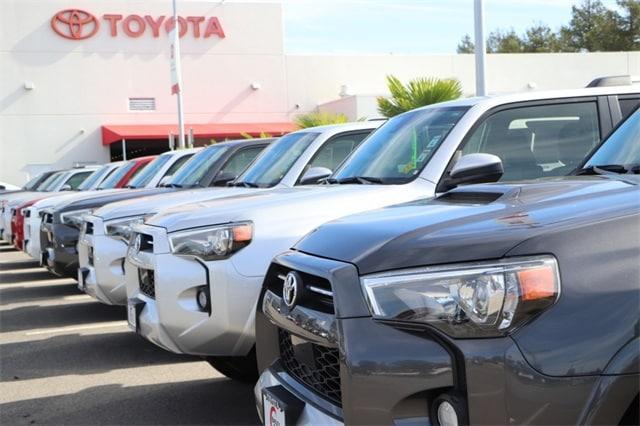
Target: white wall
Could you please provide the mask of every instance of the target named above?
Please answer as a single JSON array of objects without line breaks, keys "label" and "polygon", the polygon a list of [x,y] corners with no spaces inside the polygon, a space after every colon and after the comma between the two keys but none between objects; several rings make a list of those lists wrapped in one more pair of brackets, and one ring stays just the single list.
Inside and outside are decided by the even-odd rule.
[{"label": "white wall", "polygon": [[[148,33],[138,38],[110,37],[107,23],[90,39],[79,41],[63,39],[52,31],[49,21],[57,11],[68,8],[85,9],[100,17],[103,13],[171,15],[170,0],[1,0],[0,8],[0,180],[22,184],[35,165],[65,167],[78,162],[108,162],[108,149],[101,145],[100,126],[106,124],[146,124],[175,122],[176,98],[170,95],[169,40],[163,30],[156,39]],[[338,99],[341,86],[347,84],[355,96],[354,118],[375,113],[375,96],[386,94],[385,75],[392,74],[403,80],[421,76],[455,77],[461,80],[465,94],[472,94],[474,86],[473,55],[402,55],[324,56],[287,55],[283,51],[282,9],[278,3],[214,3],[207,1],[180,2],[181,15],[218,16],[226,34],[225,38],[197,39],[188,34],[182,40],[185,117],[187,123],[244,122],[284,122],[299,113],[315,110],[320,105]],[[488,55],[488,89],[494,93],[528,90],[527,84],[534,81],[539,89],[582,87],[597,75],[640,74],[640,52],[624,53]],[[156,97],[156,112],[128,112],[127,98]],[[24,81],[34,82],[35,90],[25,90]],[[251,82],[261,83],[261,90],[250,90]]]}]

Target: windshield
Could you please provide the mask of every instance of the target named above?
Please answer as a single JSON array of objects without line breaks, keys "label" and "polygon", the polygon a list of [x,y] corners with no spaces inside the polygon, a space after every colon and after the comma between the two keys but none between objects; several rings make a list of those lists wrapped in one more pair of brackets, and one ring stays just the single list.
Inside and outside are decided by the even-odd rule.
[{"label": "windshield", "polygon": [[438,148],[449,132],[465,113],[469,107],[443,107],[417,110],[406,113],[392,119],[378,129],[351,155],[328,181],[332,183],[376,183],[401,184],[413,180],[420,172]]},{"label": "windshield", "polygon": [[38,188],[39,191],[49,192],[53,190],[64,177],[66,172],[57,172],[47,178]]},{"label": "windshield", "polygon": [[95,183],[99,182],[109,171],[111,166],[105,165],[95,171],[89,176],[78,186],[77,190],[82,191],[87,190],[93,187]]},{"label": "windshield", "polygon": [[173,155],[169,154],[164,154],[166,155],[161,155],[146,165],[142,171],[125,186],[128,188],[142,188],[146,186],[166,163],[171,159]]},{"label": "windshield", "polygon": [[39,186],[39,183],[42,176],[42,174],[38,174],[27,182],[23,187],[24,190],[33,190]]},{"label": "windshield", "polygon": [[630,171],[635,167],[636,171],[640,163],[640,110],[638,110],[632,115],[616,129],[596,151],[587,162],[583,168],[603,166],[622,166]]},{"label": "windshield", "polygon": [[262,152],[248,169],[237,178],[236,184],[255,187],[271,187],[278,184],[298,159],[314,140],[318,137],[319,133],[307,132],[297,132],[282,137]]},{"label": "windshield", "polygon": [[121,166],[113,173],[106,179],[100,183],[97,189],[108,189],[115,188],[118,183],[132,168],[134,168],[136,163],[133,160]]},{"label": "windshield", "polygon": [[212,166],[223,154],[229,148],[224,145],[212,145],[195,155],[183,166],[178,171],[166,186],[185,187],[203,186],[200,183]]}]

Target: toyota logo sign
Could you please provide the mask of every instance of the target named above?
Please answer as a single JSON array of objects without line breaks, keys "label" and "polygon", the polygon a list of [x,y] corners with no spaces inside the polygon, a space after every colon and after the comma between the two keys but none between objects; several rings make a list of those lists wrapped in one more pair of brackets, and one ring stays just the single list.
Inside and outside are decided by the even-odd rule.
[{"label": "toyota logo sign", "polygon": [[55,14],[51,21],[51,27],[56,33],[65,38],[73,40],[81,40],[89,38],[96,34],[99,30],[100,24],[97,18],[92,13],[77,9],[65,9]]}]

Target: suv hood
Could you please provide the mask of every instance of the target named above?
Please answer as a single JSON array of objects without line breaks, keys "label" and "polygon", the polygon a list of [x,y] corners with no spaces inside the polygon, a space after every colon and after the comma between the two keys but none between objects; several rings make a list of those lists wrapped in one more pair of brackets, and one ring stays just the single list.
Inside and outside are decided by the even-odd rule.
[{"label": "suv hood", "polygon": [[32,207],[40,210],[54,207],[59,204],[72,202],[78,199],[82,199],[92,195],[106,195],[115,192],[121,191],[121,189],[109,189],[100,191],[92,190],[68,193],[69,192],[59,193],[54,193],[49,197],[44,198],[38,202],[34,203]]},{"label": "suv hood", "polygon": [[[149,225],[164,227],[169,232],[192,228],[245,220],[253,221],[256,228],[256,234],[264,230],[265,226],[273,227],[273,221],[293,221],[302,226],[300,222],[311,222],[322,220],[317,224],[345,215],[411,200],[433,193],[433,186],[425,181],[418,179],[412,183],[403,185],[324,185],[290,188],[283,188],[266,191],[260,191],[198,203],[187,204],[162,211],[147,221]],[[290,232],[295,232],[292,222]]]},{"label": "suv hood", "polygon": [[202,188],[186,190],[178,190],[177,192],[168,194],[164,193],[155,195],[146,196],[108,204],[96,210],[93,214],[105,220],[109,220],[127,217],[154,214],[161,210],[171,207],[187,203],[191,203],[244,194],[259,191],[264,191],[264,189],[259,190],[255,189],[238,187],[213,187],[211,188]]},{"label": "suv hood", "polygon": [[502,257],[511,249],[523,241],[558,226],[577,226],[580,222],[619,211],[620,206],[611,199],[621,192],[638,191],[638,186],[620,179],[596,176],[592,177],[571,177],[506,184],[490,184],[461,187],[434,199],[422,200],[346,217],[325,224],[309,234],[296,245],[294,249],[310,254],[355,264],[362,274],[405,268],[457,262],[493,259]]},{"label": "suv hood", "polygon": [[91,191],[81,197],[58,204],[55,207],[57,213],[74,210],[87,209],[100,207],[108,203],[155,194],[172,191],[172,189],[166,188],[144,188],[140,189],[122,189],[112,192],[106,194],[102,191]]}]

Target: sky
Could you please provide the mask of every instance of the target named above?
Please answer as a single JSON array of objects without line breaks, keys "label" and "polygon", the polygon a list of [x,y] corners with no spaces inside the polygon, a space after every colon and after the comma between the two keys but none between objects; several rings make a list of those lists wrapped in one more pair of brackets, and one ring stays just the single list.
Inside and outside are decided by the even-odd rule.
[{"label": "sky", "polygon": [[[455,53],[457,45],[464,34],[469,33],[473,38],[473,0],[282,0],[283,7],[285,36],[284,47],[287,54],[422,54],[426,53],[443,54]],[[531,25],[544,22],[554,30],[569,22],[571,15],[571,6],[581,2],[574,0],[484,0],[485,33],[498,29],[513,29],[520,34]],[[615,8],[615,0],[602,0],[606,7]]]}]

